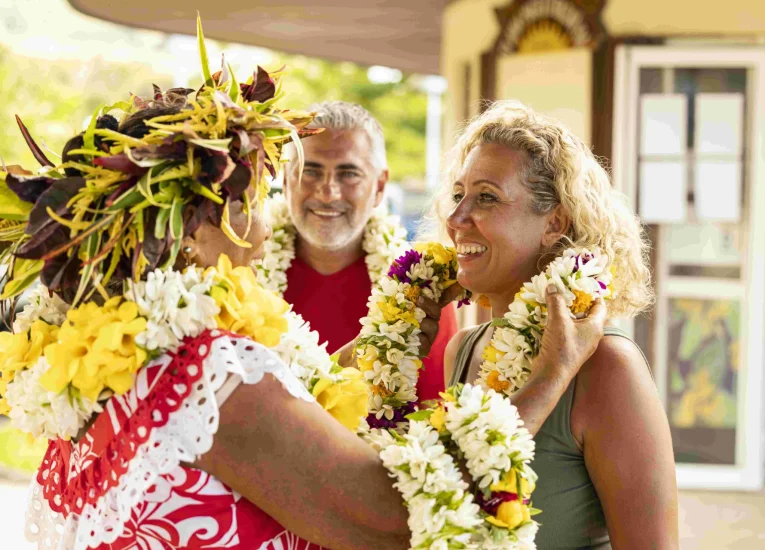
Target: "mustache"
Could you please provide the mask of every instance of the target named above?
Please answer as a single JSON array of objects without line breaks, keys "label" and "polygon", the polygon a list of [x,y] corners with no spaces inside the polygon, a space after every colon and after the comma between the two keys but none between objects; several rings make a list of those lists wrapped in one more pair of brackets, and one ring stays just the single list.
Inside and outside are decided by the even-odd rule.
[{"label": "mustache", "polygon": [[303,203],[303,211],[312,210],[330,210],[345,213],[351,210],[351,205],[344,201],[335,201],[328,203],[315,200],[308,200]]}]

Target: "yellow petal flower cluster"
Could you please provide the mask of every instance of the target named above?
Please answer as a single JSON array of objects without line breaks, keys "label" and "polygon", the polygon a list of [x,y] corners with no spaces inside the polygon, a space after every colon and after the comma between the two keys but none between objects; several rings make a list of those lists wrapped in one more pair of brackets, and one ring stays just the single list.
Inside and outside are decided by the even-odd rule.
[{"label": "yellow petal flower cluster", "polygon": [[340,372],[342,379],[336,382],[327,378],[320,379],[314,387],[312,392],[317,401],[324,409],[344,426],[355,433],[362,418],[366,417],[368,413],[368,389],[360,371],[354,368],[345,368]]},{"label": "yellow petal flower cluster", "polygon": [[[445,265],[447,266],[456,261],[456,249],[450,247],[446,247],[437,242],[419,242],[414,244],[415,250],[423,254],[430,255],[432,256],[437,264]],[[443,291],[456,283],[456,279],[446,279],[439,282]]]},{"label": "yellow petal flower cluster", "polygon": [[437,242],[418,242],[414,244],[415,250],[423,254],[433,256],[436,263],[441,264],[448,265],[454,260],[456,260],[456,254],[455,249],[445,247],[441,244]]},{"label": "yellow petal flower cluster", "polygon": [[522,524],[527,522],[531,519],[529,507],[518,500],[504,502],[499,505],[496,516],[488,516],[485,520],[499,527],[510,529],[514,529]]},{"label": "yellow petal flower cluster", "polygon": [[506,492],[515,494],[520,497],[516,500],[504,502],[499,506],[495,517],[488,517],[486,520],[495,525],[509,529],[513,529],[530,520],[531,516],[531,511],[528,505],[524,504],[523,500],[528,499],[535,488],[535,483],[517,475],[514,469],[506,473],[504,478],[498,482],[491,485],[490,490],[494,492]]},{"label": "yellow petal flower cluster", "polygon": [[400,307],[394,295],[386,301],[379,301],[377,304],[381,311],[384,318],[387,323],[392,324],[396,323],[399,319],[409,324],[419,328],[419,323],[416,318],[414,307],[410,310]]},{"label": "yellow petal flower cluster", "polygon": [[68,312],[67,319],[58,332],[58,340],[45,348],[44,353],[50,367],[41,378],[41,383],[46,390],[59,393],[70,384],[85,397],[95,402],[102,391],[108,389],[122,395],[132,387],[134,374],[143,366],[147,358],[147,352],[136,345],[135,337],[146,329],[146,319],[139,317],[137,305],[130,301],[123,301],[122,296],[109,299],[102,307],[90,302]]},{"label": "yellow petal flower cluster", "polygon": [[213,273],[216,285],[211,289],[210,294],[220,308],[220,312],[216,318],[218,328],[224,329],[250,338],[259,343],[268,347],[275,347],[279,342],[281,337],[288,329],[288,322],[285,315],[289,309],[289,305],[275,294],[262,288],[257,282],[254,270],[249,267],[239,267],[233,268],[230,259],[222,254]]},{"label": "yellow petal flower cluster", "polygon": [[43,354],[46,346],[57,340],[59,330],[57,326],[48,324],[39,320],[34,322],[28,332],[14,334],[7,332],[0,333],[0,414],[8,414],[9,409],[5,401],[2,397],[6,392],[7,386],[14,378],[15,374],[33,366]]}]

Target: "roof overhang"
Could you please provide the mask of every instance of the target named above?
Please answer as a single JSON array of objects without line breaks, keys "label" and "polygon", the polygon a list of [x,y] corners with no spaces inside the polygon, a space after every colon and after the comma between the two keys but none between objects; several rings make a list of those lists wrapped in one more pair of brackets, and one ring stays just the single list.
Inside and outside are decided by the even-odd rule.
[{"label": "roof overhang", "polygon": [[253,45],[286,52],[369,65],[382,65],[408,72],[438,75],[442,11],[448,0],[333,0],[329,2],[318,0],[218,0],[202,5],[183,0],[68,0],[73,7],[84,14],[119,24],[177,34],[194,34],[197,9],[201,12],[206,37],[224,41]]}]

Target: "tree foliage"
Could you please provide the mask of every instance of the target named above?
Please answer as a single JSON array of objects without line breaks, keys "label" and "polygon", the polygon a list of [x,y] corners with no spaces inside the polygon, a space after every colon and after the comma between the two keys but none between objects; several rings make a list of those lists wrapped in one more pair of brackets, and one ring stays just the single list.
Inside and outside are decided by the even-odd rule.
[{"label": "tree foliage", "polygon": [[[129,92],[150,95],[152,82],[165,89],[174,85],[171,76],[157,73],[147,64],[107,62],[98,56],[85,61],[54,61],[25,58],[0,45],[0,153],[7,164],[19,164],[35,170],[36,164],[20,136],[14,117],[17,113],[38,140],[59,154],[67,139],[83,129],[82,125],[98,106],[127,98]],[[266,67],[269,71],[286,64],[287,72],[283,80],[287,97],[286,106],[295,109],[304,109],[311,103],[329,99],[338,99],[361,104],[379,120],[384,129],[392,179],[423,178],[425,171],[425,133],[427,102],[426,95],[417,88],[417,75],[404,75],[400,82],[379,84],[369,81],[366,68],[350,63],[341,63],[293,55],[274,53],[275,65]],[[240,79],[249,67],[233,67]],[[200,83],[201,76],[186,84],[194,87]]]}]

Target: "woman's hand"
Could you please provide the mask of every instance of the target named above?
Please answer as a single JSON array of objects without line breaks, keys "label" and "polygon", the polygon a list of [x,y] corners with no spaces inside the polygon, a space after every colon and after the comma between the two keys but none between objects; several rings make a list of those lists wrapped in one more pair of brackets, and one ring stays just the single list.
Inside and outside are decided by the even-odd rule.
[{"label": "woman's hand", "polygon": [[443,292],[443,293],[438,303],[424,296],[418,298],[417,304],[427,315],[420,324],[420,357],[426,357],[429,353],[438,335],[439,329],[439,323],[442,309],[462,294],[464,290],[460,285],[455,283]]},{"label": "woman's hand", "polygon": [[[441,313],[442,309],[461,295],[464,289],[457,284],[454,284],[443,293],[439,302],[436,302],[424,296],[418,298],[417,306],[425,311],[426,316],[420,324],[421,333],[419,334],[420,344],[420,356],[425,357],[429,354],[433,344],[438,336]],[[355,349],[357,338],[338,349],[335,353],[339,354],[338,364],[343,367],[356,367],[356,358]]]},{"label": "woman's hand", "polygon": [[606,316],[606,307],[600,300],[595,303],[586,318],[579,320],[571,319],[563,298],[551,284],[547,289],[546,296],[548,311],[548,323],[542,340],[540,354],[533,360],[532,371],[526,384],[512,396],[512,402],[517,407],[527,429],[533,434],[537,432],[554,408],[581,367],[594,353],[603,335]]},{"label": "woman's hand", "polygon": [[582,366],[594,353],[603,335],[607,312],[607,308],[600,299],[595,301],[587,317],[577,320],[571,318],[563,297],[554,285],[549,285],[546,292],[546,300],[548,311],[548,323],[542,339],[540,353],[534,361],[534,369],[547,368],[561,376],[566,383],[570,382]]}]

